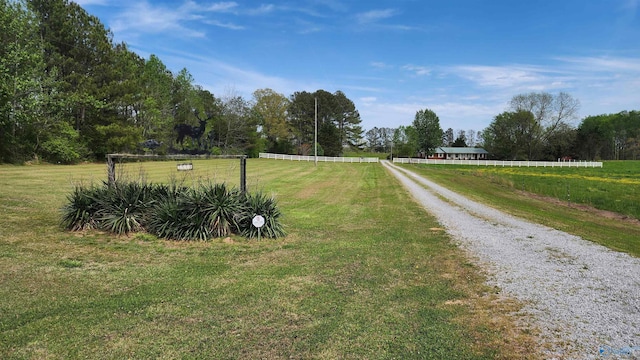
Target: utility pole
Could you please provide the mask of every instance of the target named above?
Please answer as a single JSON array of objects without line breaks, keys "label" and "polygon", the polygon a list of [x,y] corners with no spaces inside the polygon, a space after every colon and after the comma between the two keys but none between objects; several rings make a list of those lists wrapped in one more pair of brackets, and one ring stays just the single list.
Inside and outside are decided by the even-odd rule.
[{"label": "utility pole", "polygon": [[317,161],[318,163],[317,154],[317,141],[318,125],[317,112],[318,106],[317,97],[315,97],[315,124],[314,143],[314,158],[316,168],[317,166]]}]

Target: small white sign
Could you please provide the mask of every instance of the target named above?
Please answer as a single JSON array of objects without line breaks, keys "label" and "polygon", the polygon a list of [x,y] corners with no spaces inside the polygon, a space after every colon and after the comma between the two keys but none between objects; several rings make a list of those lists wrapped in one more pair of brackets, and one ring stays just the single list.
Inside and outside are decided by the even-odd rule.
[{"label": "small white sign", "polygon": [[254,227],[259,228],[263,227],[265,223],[265,219],[264,217],[260,215],[256,215],[252,220],[252,223]]}]

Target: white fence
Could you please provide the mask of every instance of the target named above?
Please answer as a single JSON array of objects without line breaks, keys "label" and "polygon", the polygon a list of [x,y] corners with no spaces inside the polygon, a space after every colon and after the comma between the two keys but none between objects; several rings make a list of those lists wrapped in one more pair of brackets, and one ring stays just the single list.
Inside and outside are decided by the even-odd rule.
[{"label": "white fence", "polygon": [[[323,162],[350,163],[375,163],[379,162],[379,159],[374,157],[332,157],[318,156],[316,161]],[[302,161],[315,161],[315,157],[313,156],[286,155],[284,154],[260,153],[258,158],[273,159],[281,160]]]},{"label": "white fence", "polygon": [[441,160],[431,159],[409,158],[394,158],[393,163],[428,164],[464,165],[483,166],[518,167],[603,167],[603,162],[575,162],[565,161],[553,162],[531,161],[505,161],[483,160]]}]

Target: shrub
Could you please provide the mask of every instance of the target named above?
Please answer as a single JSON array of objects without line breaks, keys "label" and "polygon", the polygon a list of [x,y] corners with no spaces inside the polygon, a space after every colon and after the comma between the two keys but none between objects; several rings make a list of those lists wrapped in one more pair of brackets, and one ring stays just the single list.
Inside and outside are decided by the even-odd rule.
[{"label": "shrub", "polygon": [[239,228],[238,218],[244,207],[241,194],[237,189],[227,189],[225,184],[207,184],[201,189],[202,199],[205,204],[199,209],[205,222],[205,225],[214,237],[223,237],[229,235],[234,230]]},{"label": "shrub", "polygon": [[73,231],[89,230],[98,228],[97,212],[100,208],[98,201],[103,191],[103,188],[91,187],[87,188],[79,186],[76,186],[71,194],[67,195],[67,203],[62,209],[62,225],[65,229]]},{"label": "shrub", "polygon": [[178,197],[167,197],[156,202],[149,210],[149,221],[147,225],[147,231],[161,238],[180,240],[186,240],[183,228],[186,221],[184,213],[180,211],[179,201]]},{"label": "shrub", "polygon": [[[285,236],[286,233],[280,219],[281,214],[276,201],[273,197],[269,197],[259,192],[252,195],[248,193],[245,197],[245,206],[240,221],[241,234],[246,237],[250,238],[254,238],[258,236],[258,231],[260,231],[260,235],[264,237],[275,238]],[[252,219],[257,215],[262,215],[265,219],[265,223],[263,227],[259,229],[253,226]]]},{"label": "shrub", "polygon": [[143,230],[144,218],[147,208],[151,205],[152,201],[151,192],[152,186],[150,185],[133,182],[118,182],[112,187],[108,187],[103,197],[99,200],[100,208],[98,212],[99,227],[119,235]]},{"label": "shrub", "polygon": [[257,237],[258,231],[251,223],[252,218],[259,213],[267,220],[261,231],[262,236],[273,238],[286,235],[279,218],[281,214],[274,199],[267,197],[260,193],[254,195],[242,193],[234,188],[230,189],[224,184],[205,183],[194,189],[174,184],[170,185],[151,185],[133,182],[118,182],[112,187],[107,186],[86,188],[76,187],[68,197],[68,203],[62,208],[62,224],[64,228],[73,231],[99,228],[119,235],[134,232],[146,231],[149,235],[176,240],[208,240],[214,237],[224,237],[233,233],[252,238]]}]

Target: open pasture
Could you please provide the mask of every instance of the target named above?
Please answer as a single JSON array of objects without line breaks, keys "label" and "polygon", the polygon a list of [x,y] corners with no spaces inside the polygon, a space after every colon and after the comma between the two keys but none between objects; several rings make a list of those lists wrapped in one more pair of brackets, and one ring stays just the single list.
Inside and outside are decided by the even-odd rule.
[{"label": "open pasture", "polygon": [[444,185],[471,197],[515,214],[577,235],[612,248],[640,256],[640,226],[638,221],[640,217],[640,161],[608,161],[600,168],[529,168],[507,167],[477,167],[442,165],[424,165],[409,167]]},{"label": "open pasture", "polygon": [[[247,184],[250,191],[260,190],[277,197],[289,235],[283,239],[258,241],[235,237],[204,242],[177,242],[160,240],[145,234],[117,237],[98,232],[68,233],[59,229],[60,208],[75,184],[105,181],[107,168],[103,163],[72,166],[0,166],[0,359],[120,358],[286,358],[290,359],[407,358],[461,359],[536,358],[531,335],[515,328],[514,319],[507,316],[519,306],[491,294],[495,291],[483,285],[484,277],[449,240],[433,218],[429,217],[379,164],[318,164],[248,159]],[[118,175],[153,182],[177,181],[189,185],[210,179],[238,186],[237,160],[197,160],[193,172],[178,172],[172,162],[129,163],[121,167]]]},{"label": "open pasture", "polygon": [[640,219],[640,161],[606,162],[603,168],[560,168],[556,169],[542,168],[487,168],[481,171],[484,179],[488,178],[492,181],[506,181],[512,188],[555,198],[564,201],[589,205],[598,209],[611,211],[634,218]]}]

